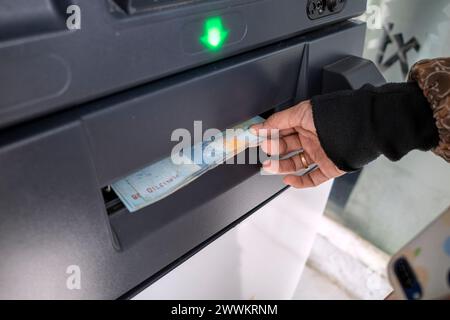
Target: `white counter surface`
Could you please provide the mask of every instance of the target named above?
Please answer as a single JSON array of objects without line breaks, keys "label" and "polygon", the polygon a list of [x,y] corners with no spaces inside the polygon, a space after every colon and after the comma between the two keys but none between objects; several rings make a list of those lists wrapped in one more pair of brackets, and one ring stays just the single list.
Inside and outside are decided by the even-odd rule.
[{"label": "white counter surface", "polygon": [[295,291],[313,244],[333,182],[329,182],[319,188],[304,190],[289,189],[235,228],[225,234],[136,296],[135,299],[291,299]]}]

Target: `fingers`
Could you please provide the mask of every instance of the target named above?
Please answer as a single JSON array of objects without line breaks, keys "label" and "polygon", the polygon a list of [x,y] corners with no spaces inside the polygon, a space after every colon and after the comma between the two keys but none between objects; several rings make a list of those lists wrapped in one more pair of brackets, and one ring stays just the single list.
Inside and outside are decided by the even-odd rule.
[{"label": "fingers", "polygon": [[301,141],[298,134],[294,134],[281,138],[277,140],[268,140],[264,141],[261,145],[261,149],[267,154],[272,155],[285,155],[298,150],[302,149]]},{"label": "fingers", "polygon": [[280,112],[276,113],[270,117],[263,123],[252,126],[251,130],[258,134],[259,131],[263,129],[268,130],[276,129],[279,130],[285,130],[294,128],[300,124],[302,109],[303,104],[302,103],[298,105]]},{"label": "fingers", "polygon": [[274,160],[270,160],[264,163],[263,168],[265,172],[272,174],[292,174],[302,169],[302,165],[300,159],[296,156],[285,160],[278,161]]},{"label": "fingers", "polygon": [[[263,170],[271,174],[292,174],[304,169],[306,169],[303,164],[299,155],[298,154],[290,158],[283,160],[272,160],[266,161],[263,165]],[[313,163],[310,157],[306,153],[304,155],[309,165]]]},{"label": "fingers", "polygon": [[[270,160],[264,163],[263,170],[271,174],[281,174],[288,175],[283,179],[284,183],[295,188],[301,189],[308,188],[316,187],[322,184],[330,179],[321,169],[317,170],[307,175],[303,176],[298,176],[294,175],[295,173],[301,171],[299,170],[305,169],[300,157],[300,155],[296,155],[288,159],[278,161],[274,160]],[[309,165],[313,163],[311,158],[305,153],[303,153]]]},{"label": "fingers", "polygon": [[291,135],[297,132],[296,129],[292,128],[290,129],[280,130],[278,135],[279,137],[283,137]]}]

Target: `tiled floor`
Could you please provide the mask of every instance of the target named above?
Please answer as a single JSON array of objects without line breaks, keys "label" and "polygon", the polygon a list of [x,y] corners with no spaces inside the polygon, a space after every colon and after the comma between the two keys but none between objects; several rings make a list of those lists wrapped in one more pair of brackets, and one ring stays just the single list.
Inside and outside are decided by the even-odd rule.
[{"label": "tiled floor", "polygon": [[337,284],[333,282],[326,276],[311,267],[307,266],[306,267],[300,280],[299,285],[293,297],[293,300],[350,300],[354,299]]},{"label": "tiled floor", "polygon": [[323,299],[343,300],[352,299],[362,299],[379,300],[383,299],[392,291],[387,279],[386,268],[390,257],[362,239],[352,232],[328,218],[324,217],[314,244],[304,272],[294,295],[294,299],[318,300]]}]

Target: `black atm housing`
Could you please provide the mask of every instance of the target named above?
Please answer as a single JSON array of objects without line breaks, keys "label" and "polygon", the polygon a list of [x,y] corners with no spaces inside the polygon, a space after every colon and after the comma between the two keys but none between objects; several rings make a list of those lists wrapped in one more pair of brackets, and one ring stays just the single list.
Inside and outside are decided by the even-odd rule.
[{"label": "black atm housing", "polygon": [[[108,215],[102,189],[117,180],[169,155],[173,145],[170,141],[171,132],[178,128],[192,128],[194,120],[202,120],[204,127],[224,129],[257,115],[281,109],[321,92],[322,68],[348,56],[361,57],[365,35],[365,24],[348,19],[364,13],[366,0],[348,0],[339,12],[311,20],[307,13],[307,0],[257,0],[163,1],[125,0],[64,0],[64,5],[78,4],[82,11],[82,29],[75,32],[65,29],[65,7],[59,1],[41,0],[33,2],[4,0],[10,6],[0,7],[18,18],[5,26],[7,32],[0,39],[0,131],[0,298],[114,299],[131,297],[276,196],[285,189],[279,177],[260,177],[258,166],[221,166],[168,198],[132,214],[121,208]],[[206,17],[221,16],[229,29],[239,33],[221,51],[210,52],[199,47],[196,38],[190,34]],[[82,290],[68,290],[66,269],[72,265],[80,266],[83,276]],[[33,8],[40,10],[39,18],[28,14]],[[29,20],[40,29],[25,29]]]}]

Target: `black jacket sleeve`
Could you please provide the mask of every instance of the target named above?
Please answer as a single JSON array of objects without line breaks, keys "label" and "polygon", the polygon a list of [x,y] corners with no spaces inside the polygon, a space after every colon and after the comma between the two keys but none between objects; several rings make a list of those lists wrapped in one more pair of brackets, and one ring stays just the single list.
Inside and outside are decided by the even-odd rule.
[{"label": "black jacket sleeve", "polygon": [[393,161],[397,161],[414,149],[428,151],[437,146],[439,142],[439,136],[435,121],[429,103],[416,82],[398,84],[390,84],[377,88],[367,85],[356,91],[343,91],[315,97],[312,100],[314,122],[323,148],[331,160],[343,171],[356,171],[382,155]]}]

